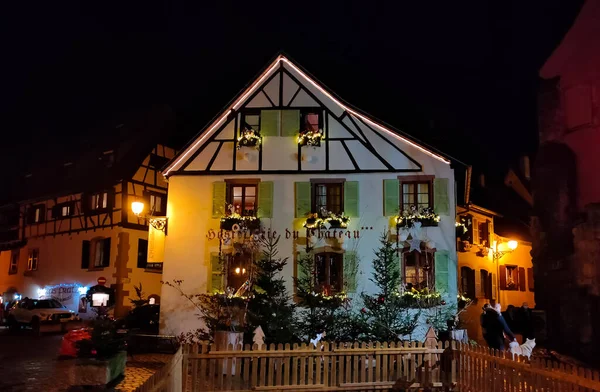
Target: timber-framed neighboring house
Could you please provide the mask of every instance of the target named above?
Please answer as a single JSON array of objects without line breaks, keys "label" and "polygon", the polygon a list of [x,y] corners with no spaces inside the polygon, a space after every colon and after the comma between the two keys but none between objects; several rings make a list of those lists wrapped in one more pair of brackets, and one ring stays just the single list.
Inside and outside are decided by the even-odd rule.
[{"label": "timber-framed neighboring house", "polygon": [[[457,266],[455,232],[455,160],[347,104],[286,56],[280,55],[168,164],[164,172],[169,181],[169,231],[166,239],[164,281],[183,280],[182,287],[186,292],[204,293],[231,287],[236,291],[247,278],[249,256],[236,246],[239,237],[238,226],[252,230],[259,221],[265,235],[280,236],[279,255],[290,259],[283,272],[289,292],[294,292],[293,278],[299,274],[298,260],[309,240],[313,245],[317,265],[316,284],[324,294],[344,292],[352,296],[361,291],[373,290],[371,280],[373,250],[378,247],[381,234],[392,228],[391,234],[399,243],[399,261],[404,282],[414,287],[435,289],[443,293],[447,300],[455,304],[457,291]],[[163,286],[161,313],[161,331],[172,335],[198,328],[196,316],[175,290]],[[411,233],[412,243],[404,241],[409,231],[401,230],[400,238],[395,234],[396,218],[402,210],[411,215],[413,207],[421,211],[422,229]],[[231,242],[227,237],[237,232],[238,239]],[[315,228],[325,221],[327,228]]]},{"label": "timber-framed neighboring house", "polygon": [[[0,208],[0,291],[3,303],[18,297],[54,297],[84,318],[94,316],[82,298],[87,288],[97,284],[99,278],[105,278],[106,286],[114,288],[116,294],[115,315],[124,315],[131,306],[129,299],[136,295],[133,286],[141,283],[146,296],[152,296],[154,303],[160,303],[162,262],[147,263],[149,215],[165,216],[167,206],[167,183],[160,170],[175,154],[175,150],[160,143],[161,138],[171,129],[174,117],[170,109],[162,105],[145,111],[129,115],[125,121],[99,128],[103,137],[79,148],[71,157],[59,157],[57,165],[48,165],[25,175],[18,184],[14,202]],[[135,200],[144,201],[148,212],[140,218],[133,214],[130,205]]]}]

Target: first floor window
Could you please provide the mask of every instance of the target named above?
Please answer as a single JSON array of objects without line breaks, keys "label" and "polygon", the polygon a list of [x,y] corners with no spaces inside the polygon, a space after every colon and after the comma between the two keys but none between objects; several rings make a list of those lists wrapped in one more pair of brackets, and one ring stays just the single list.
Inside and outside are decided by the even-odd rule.
[{"label": "first floor window", "polygon": [[491,294],[492,289],[491,274],[487,271],[482,269],[481,271],[480,269],[480,278],[481,296],[486,298],[487,299],[492,299],[492,292]]},{"label": "first floor window", "polygon": [[227,264],[227,287],[231,287],[235,293],[248,279],[251,262],[251,255],[245,252],[229,255],[226,257]]},{"label": "first floor window", "polygon": [[19,249],[14,249],[16,250],[12,250],[11,255],[9,270],[9,274],[16,274],[18,271],[19,251]]},{"label": "first floor window", "polygon": [[232,205],[235,213],[244,216],[256,216],[257,202],[257,183],[232,183],[234,182],[228,184],[228,204]]},{"label": "first floor window", "polygon": [[149,205],[149,214],[157,216],[162,216],[166,215],[166,208],[167,194],[157,192],[153,192],[149,191],[145,193],[145,197]]},{"label": "first floor window", "polygon": [[27,270],[30,271],[34,271],[38,269],[39,253],[39,249],[29,249]]},{"label": "first floor window", "polygon": [[82,251],[81,268],[92,270],[100,268],[109,267],[110,263],[110,258],[111,238],[96,238],[92,240],[84,240],[82,244]]},{"label": "first floor window", "polygon": [[331,212],[338,215],[344,211],[343,200],[343,188],[344,182],[343,181],[327,182],[313,182],[312,186],[313,194],[312,200],[313,200],[312,210],[316,213]]},{"label": "first floor window", "polygon": [[463,266],[465,267],[461,267],[461,291],[467,298],[474,299],[476,294],[475,291],[475,271],[469,267]]},{"label": "first floor window", "polygon": [[317,291],[329,294],[343,291],[343,254],[326,252],[328,253],[319,253],[315,255],[316,272],[315,277],[315,287]]},{"label": "first floor window", "polygon": [[506,290],[518,290],[519,288],[519,281],[518,266],[511,266],[507,265],[506,268]]},{"label": "first floor window", "polygon": [[423,250],[419,252],[415,250],[411,252],[404,252],[402,256],[403,265],[402,267],[404,283],[405,283],[408,289],[414,288],[418,289],[422,289],[426,288],[433,289],[435,281],[434,278],[434,253]]}]

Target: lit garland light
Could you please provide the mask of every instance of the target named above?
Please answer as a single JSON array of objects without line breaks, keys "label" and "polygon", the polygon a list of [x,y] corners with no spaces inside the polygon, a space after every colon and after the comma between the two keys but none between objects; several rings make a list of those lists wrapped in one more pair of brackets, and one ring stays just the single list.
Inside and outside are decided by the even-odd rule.
[{"label": "lit garland light", "polygon": [[238,141],[237,149],[241,149],[241,147],[253,147],[259,150],[261,142],[261,137],[257,132],[250,128],[250,129],[247,128],[243,130],[242,135],[238,137],[237,141]]},{"label": "lit garland light", "polygon": [[77,283],[72,283],[68,284],[47,285],[38,289],[37,292],[39,297],[45,297],[55,289],[62,288],[72,288],[82,295],[84,295],[88,292],[88,287]]},{"label": "lit garland light", "polygon": [[424,225],[436,225],[441,219],[439,215],[434,212],[432,208],[428,207],[424,207],[418,208],[414,205],[408,210],[403,210],[395,219],[397,227],[404,227],[409,228],[413,226],[415,222],[420,222]]},{"label": "lit garland light", "polygon": [[398,296],[410,306],[425,308],[433,307],[446,304],[442,299],[441,293],[435,291],[431,291],[426,288],[420,290],[418,289],[412,288],[403,292],[397,292],[396,296]]},{"label": "lit garland light", "polygon": [[234,225],[239,225],[243,229],[252,230],[260,228],[260,219],[254,216],[242,216],[237,213],[233,212],[220,218],[220,228],[224,230],[232,230]]},{"label": "lit garland light", "polygon": [[329,211],[323,210],[321,214],[315,213],[311,213],[307,214],[307,218],[303,225],[303,227],[311,229],[318,228],[325,228],[327,223],[331,228],[347,228],[350,221],[350,217],[346,216],[342,211],[339,215]]},{"label": "lit garland light", "polygon": [[298,144],[301,146],[305,146],[320,147],[321,141],[325,139],[324,133],[320,129],[316,131],[313,130],[305,132],[299,134],[298,139]]},{"label": "lit garland light", "polygon": [[462,231],[461,235],[467,232],[467,228],[463,223],[455,222],[455,226],[457,230],[457,234],[458,232],[458,230],[462,230]]}]

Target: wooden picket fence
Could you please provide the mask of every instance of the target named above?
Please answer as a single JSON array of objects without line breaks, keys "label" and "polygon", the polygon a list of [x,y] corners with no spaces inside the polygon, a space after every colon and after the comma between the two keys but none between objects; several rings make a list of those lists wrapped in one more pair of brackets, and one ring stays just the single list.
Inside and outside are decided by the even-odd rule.
[{"label": "wooden picket fence", "polygon": [[311,345],[284,345],[229,347],[225,350],[214,351],[209,343],[183,346],[183,392],[215,391],[420,391],[503,392],[581,392],[600,391],[600,376],[598,372],[536,359],[530,361],[523,357],[514,358],[510,353],[491,350],[485,347],[442,342],[426,345],[418,342],[377,343],[345,343],[333,344],[325,343],[318,349]]},{"label": "wooden picket fence", "polygon": [[479,346],[464,345],[460,344],[457,349],[458,367],[457,387],[462,392],[509,392],[583,392],[600,391],[600,376],[599,372],[535,358],[515,357],[508,352],[502,352]]},{"label": "wooden picket fence", "polygon": [[451,377],[457,374],[453,352],[448,343],[437,342],[426,347],[420,342],[377,343],[343,343],[335,344],[325,343],[318,349],[311,345],[282,345],[233,347],[229,345],[228,350],[212,351],[209,343],[183,346],[184,391],[336,391],[408,389],[415,390],[427,387],[439,388],[457,382]]}]

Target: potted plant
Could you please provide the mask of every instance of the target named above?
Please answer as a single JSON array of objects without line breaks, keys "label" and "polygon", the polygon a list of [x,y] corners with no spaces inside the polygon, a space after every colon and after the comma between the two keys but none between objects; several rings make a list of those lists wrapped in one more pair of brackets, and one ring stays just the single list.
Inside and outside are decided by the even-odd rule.
[{"label": "potted plant", "polygon": [[252,147],[258,149],[260,148],[261,141],[261,137],[259,133],[251,128],[245,128],[242,132],[241,136],[239,136],[237,140],[238,144],[237,145],[237,149],[241,149],[243,147]]},{"label": "potted plant", "polygon": [[300,133],[298,139],[298,144],[301,146],[306,146],[319,147],[321,144],[321,140],[325,139],[324,138],[324,132],[320,129],[318,130],[311,130]]},{"label": "potted plant", "polygon": [[77,355],[74,365],[70,369],[70,377],[72,385],[81,386],[104,386],[110,383],[120,376],[124,374],[126,365],[127,356],[125,339],[117,334],[116,326],[112,320],[102,317],[99,311],[99,318],[93,322],[91,330],[89,332],[89,338],[79,340],[75,343]]}]

